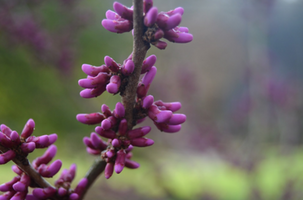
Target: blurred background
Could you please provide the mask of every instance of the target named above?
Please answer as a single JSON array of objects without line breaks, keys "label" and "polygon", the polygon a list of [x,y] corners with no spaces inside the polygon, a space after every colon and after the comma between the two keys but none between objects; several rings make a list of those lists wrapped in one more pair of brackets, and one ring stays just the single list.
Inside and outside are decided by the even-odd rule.
[{"label": "blurred background", "polygon": [[[180,112],[188,116],[180,132],[173,134],[159,132],[151,122],[144,123],[152,126],[153,130],[148,137],[154,139],[156,144],[147,148],[135,149],[133,159],[141,164],[141,168],[134,170],[126,169],[120,174],[105,181],[103,173],[88,193],[86,199],[99,199],[118,200],[122,199],[159,200],[298,200],[303,199],[303,52],[303,0],[206,0],[198,1],[166,0],[154,0],[154,5],[164,12],[181,6],[185,9],[181,26],[187,26],[195,38],[190,44],[175,44],[169,43],[166,50],[159,50],[152,46],[147,55],[155,54],[158,58],[156,65],[158,72],[149,92],[156,98],[167,102],[180,101],[183,106]],[[76,81],[86,76],[80,69],[83,63],[99,66],[104,63],[103,59],[107,54],[120,63],[132,52],[132,34],[115,34],[107,31],[99,24],[105,16],[105,11],[112,8],[112,1],[46,0],[0,0],[0,122],[19,132],[30,117],[36,121],[35,135],[55,133],[59,134],[57,159],[63,159],[63,168],[68,168],[72,163],[76,163],[78,169],[75,184],[83,177],[95,158],[86,154],[82,139],[93,131],[95,127],[81,124],[75,118],[77,113],[100,112],[100,106],[105,103],[112,109],[120,97],[106,94],[94,99],[83,99],[78,95],[81,90]],[[9,164],[0,167],[1,184],[12,179],[14,175]],[[32,159],[43,154],[44,150],[37,150],[28,158]],[[124,0],[120,3],[131,6],[131,0]]]}]

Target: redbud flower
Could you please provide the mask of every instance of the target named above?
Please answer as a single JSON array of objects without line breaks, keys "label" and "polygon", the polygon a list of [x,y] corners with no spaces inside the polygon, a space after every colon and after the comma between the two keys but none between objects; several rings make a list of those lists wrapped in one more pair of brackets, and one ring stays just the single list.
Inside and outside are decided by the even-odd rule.
[{"label": "redbud flower", "polygon": [[[144,24],[146,27],[146,31],[143,37],[145,41],[150,43],[160,49],[166,49],[167,43],[159,39],[164,38],[171,42],[184,43],[190,42],[193,38],[192,34],[188,33],[188,28],[184,27],[177,27],[181,22],[184,11],[183,7],[178,7],[172,10],[165,12],[158,12],[157,8],[153,6],[152,0],[143,0],[144,9],[143,7],[144,13]],[[102,19],[102,24],[104,28],[112,32],[121,33],[128,32],[133,29],[133,9],[125,6],[120,3],[116,2],[113,5],[115,12],[110,10],[106,11],[106,19]]]},{"label": "redbud flower", "polygon": [[18,192],[25,192],[30,184],[31,181],[29,176],[25,174],[22,174],[22,175],[19,181],[14,184],[13,185],[13,189]]},{"label": "redbud flower", "polygon": [[13,159],[16,155],[16,153],[12,150],[8,150],[8,151],[1,154],[0,155],[0,164],[4,164],[8,162]]},{"label": "redbud flower", "polygon": [[51,197],[56,194],[57,190],[55,188],[49,187],[47,188],[35,188],[32,193],[34,197],[38,198],[39,199],[47,199]]},{"label": "redbud flower", "polygon": [[149,71],[156,62],[157,59],[155,55],[152,55],[148,57],[143,61],[142,67],[141,74],[143,74]]},{"label": "redbud flower", "polygon": [[157,70],[157,69],[154,65],[144,76],[141,81],[138,85],[137,90],[137,97],[140,98],[145,97],[152,82],[156,74]]},{"label": "redbud flower", "polygon": [[41,157],[37,157],[32,163],[33,163],[33,167],[37,169],[41,164],[48,164],[55,156],[57,151],[57,147],[55,145],[51,145],[45,152]]},{"label": "redbud flower", "polygon": [[80,197],[82,193],[83,193],[88,182],[87,178],[82,178],[79,182],[74,191],[74,193],[78,194]]},{"label": "redbud flower", "polygon": [[77,82],[81,87],[86,88],[80,92],[80,96],[84,98],[90,98],[100,96],[104,91],[108,91],[109,93],[116,94],[124,91],[121,91],[121,84],[126,77],[133,73],[134,67],[134,63],[129,58],[125,60],[123,65],[116,63],[110,56],[105,56],[104,60],[105,64],[98,67],[93,66],[86,64],[82,64],[82,70],[88,75],[86,79],[81,79]]}]

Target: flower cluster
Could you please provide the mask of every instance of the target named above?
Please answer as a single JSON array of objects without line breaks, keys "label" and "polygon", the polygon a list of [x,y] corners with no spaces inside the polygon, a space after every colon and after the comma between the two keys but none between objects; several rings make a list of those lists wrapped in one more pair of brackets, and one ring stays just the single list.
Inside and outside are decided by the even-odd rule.
[{"label": "flower cluster", "polygon": [[[78,114],[76,118],[82,123],[92,125],[101,124],[95,128],[95,132],[91,133],[90,137],[84,137],[83,141],[87,148],[87,152],[94,155],[100,155],[107,163],[105,170],[105,177],[110,178],[114,170],[117,174],[123,170],[124,166],[130,168],[136,168],[140,165],[130,160],[133,146],[142,147],[149,146],[155,143],[150,139],[143,137],[150,132],[151,128],[147,126],[142,127],[131,130],[128,130],[126,118],[124,118],[125,114],[125,108],[119,101],[112,112],[107,105],[103,104],[101,107],[101,112],[97,112],[88,114]],[[137,124],[144,120],[144,118],[148,116],[154,123],[159,130],[171,133],[179,131],[181,128],[181,123],[185,122],[186,118],[185,114],[177,114],[173,113],[181,108],[181,103],[177,102],[165,103],[160,100],[155,102],[152,95],[146,96],[149,88],[156,74],[157,70],[154,65],[156,61],[156,55],[151,55],[143,61],[141,73],[144,74],[142,80],[138,83],[137,92],[137,96],[135,110],[136,115],[134,116]],[[111,62],[105,61],[106,65],[96,67],[84,65],[82,68],[85,73],[90,74],[88,78],[79,80],[79,85],[84,86],[89,86],[89,83],[96,88],[90,89],[90,94],[97,94],[93,91],[97,91],[101,87],[106,88],[110,83],[109,79],[111,79],[109,74],[114,72],[112,69],[117,72],[123,71],[125,64],[121,67],[111,59]],[[106,81],[94,81],[98,79],[91,78],[91,75],[98,77],[105,74]],[[107,143],[98,136],[100,136],[108,139]],[[107,55],[104,60],[110,60]],[[118,87],[125,87],[121,83]],[[83,97],[83,91],[79,94]],[[125,63],[130,62],[128,59]],[[121,81],[125,84],[128,83]]]},{"label": "flower cluster", "polygon": [[[158,69],[154,65],[157,59],[155,55],[151,55],[144,60],[141,67],[142,78],[137,85],[135,104],[133,110],[133,119],[125,119],[125,109],[122,103],[118,102],[112,112],[106,104],[101,105],[101,112],[97,112],[88,114],[77,114],[77,120],[85,124],[95,125],[100,123],[91,134],[90,137],[84,137],[83,141],[87,148],[87,152],[94,155],[99,155],[107,163],[105,169],[105,177],[110,178],[114,171],[119,174],[124,167],[133,168],[139,167],[139,164],[131,160],[132,155],[131,151],[134,146],[141,147],[149,146],[153,144],[153,140],[143,137],[150,132],[151,127],[147,126],[141,127],[134,129],[129,129],[127,120],[132,120],[133,126],[140,123],[148,116],[160,131],[171,133],[177,132],[181,129],[181,125],[186,119],[186,115],[173,113],[181,108],[181,103],[177,102],[166,103],[160,100],[155,102],[152,95],[147,95],[148,91]],[[80,96],[87,98],[97,97],[105,91],[123,96],[129,80],[135,68],[132,56],[132,54],[121,64],[116,63],[110,56],[105,56],[104,60],[105,64],[98,67],[86,64],[82,65],[82,69],[87,75],[87,79],[80,79],[78,84],[85,89],[80,92]],[[143,38],[146,42],[151,43],[160,49],[164,49],[167,44],[159,39],[164,38],[173,42],[184,43],[192,41],[192,36],[186,27],[178,27],[181,21],[184,10],[180,7],[167,12],[158,12],[157,8],[153,6],[153,0],[144,0],[143,3],[145,32]],[[108,31],[119,33],[130,32],[133,28],[133,8],[129,8],[115,1],[113,7],[116,12],[109,10],[106,13],[106,19],[102,20],[102,24]],[[109,141],[103,141],[100,137],[107,138]]]},{"label": "flower cluster", "polygon": [[84,98],[89,98],[96,97],[102,94],[105,90],[112,94],[116,94],[120,92],[123,92],[121,87],[120,87],[123,83],[127,81],[127,77],[134,71],[134,64],[132,60],[131,61],[131,56],[123,62],[123,65],[116,63],[110,56],[105,56],[104,60],[105,64],[97,67],[91,65],[85,64],[82,65],[82,69],[87,75],[87,79],[81,79],[77,82],[81,87],[86,88],[79,93]]},{"label": "flower cluster", "polygon": [[[78,84],[85,89],[80,92],[80,96],[84,98],[91,98],[96,97],[100,95],[105,91],[106,91],[112,94],[119,94],[117,93],[123,94],[124,92],[125,85],[127,85],[128,77],[133,73],[134,69],[134,64],[132,60],[132,54],[125,60],[124,60],[122,65],[116,62],[109,56],[105,56],[104,59],[105,64],[98,66],[94,66],[87,64],[83,64],[82,67],[83,72],[87,74],[87,78],[78,80]],[[156,55],[151,55],[144,60],[142,66],[141,75],[151,70],[156,61]]]},{"label": "flower cluster", "polygon": [[[174,9],[166,12],[158,12],[158,8],[153,6],[153,0],[144,0],[144,18],[145,32],[143,37],[145,41],[152,44],[160,49],[166,49],[167,43],[159,39],[164,38],[169,41],[179,43],[186,43],[191,42],[193,38],[192,34],[188,33],[188,27],[180,27],[178,26],[181,22],[184,9],[180,7]],[[115,11],[109,10],[106,13],[106,18],[108,19],[103,19],[102,22],[103,27],[112,32],[119,33],[130,32],[133,28],[133,7],[129,8],[125,6],[118,2],[114,2],[113,7]]]},{"label": "flower cluster", "polygon": [[6,151],[1,154],[0,155],[0,164],[4,164],[13,159],[17,156],[22,157],[26,157],[29,153],[33,152],[35,148],[44,148],[49,146],[54,143],[57,139],[57,134],[45,135],[40,136],[36,137],[37,136],[31,136],[34,130],[35,125],[34,120],[30,119],[29,119],[25,125],[20,135],[15,131],[12,131],[10,128],[3,124],[0,127],[1,131],[0,132],[0,146],[2,146]]},{"label": "flower cluster", "polygon": [[[157,71],[155,65],[157,57],[152,55],[143,60],[143,56],[139,58],[132,57],[138,57],[136,47],[134,51],[121,65],[108,56],[104,57],[105,64],[98,67],[86,64],[82,64],[82,69],[88,76],[84,79],[80,79],[78,84],[85,89],[79,93],[84,98],[91,98],[99,96],[106,91],[112,94],[120,94],[123,99],[123,104],[118,102],[112,112],[107,105],[103,104],[100,112],[76,115],[77,120],[85,124],[97,125],[89,137],[82,138],[88,153],[100,156],[102,161],[104,173],[107,179],[111,177],[114,171],[118,174],[126,167],[134,169],[140,166],[137,162],[131,160],[133,147],[145,147],[153,145],[155,141],[145,137],[151,130],[151,126],[145,126],[134,128],[134,126],[141,123],[145,118],[149,117],[160,131],[171,133],[179,131],[186,118],[185,114],[174,113],[182,107],[180,102],[172,102],[154,101],[153,95],[148,95],[148,91]],[[0,196],[0,200],[10,199],[14,200],[67,199],[74,200],[81,199],[92,182],[91,174],[80,180],[75,189],[71,189],[71,185],[76,173],[76,165],[72,164],[69,169],[64,169],[53,187],[44,178],[51,178],[59,172],[62,166],[62,160],[52,161],[56,154],[57,148],[53,143],[58,139],[56,134],[38,136],[32,136],[35,126],[35,122],[29,118],[20,135],[2,123],[0,127],[0,164],[5,164],[11,160],[17,164],[11,168],[18,175],[8,182],[0,185],[0,191],[4,193]],[[185,43],[193,40],[186,27],[178,27],[182,18],[183,8],[179,8],[166,12],[158,12],[157,8],[153,6],[152,0],[143,0],[144,10],[143,17],[139,17],[135,22],[143,19],[145,32],[142,38],[146,41],[143,55],[145,56],[150,43],[163,50],[167,44],[159,39],[164,38],[172,42]],[[133,8],[129,8],[115,1],[114,8],[116,12],[108,10],[106,14],[107,19],[102,21],[103,26],[110,31],[120,33],[131,31],[133,27]],[[37,148],[48,148],[42,156],[35,158],[31,164],[26,157]],[[136,71],[133,59],[143,64],[141,66],[136,64]],[[142,80],[140,80],[137,69],[141,69]],[[32,194],[28,194],[30,187],[34,188]],[[0,8],[0,15],[4,11]],[[4,22],[0,20],[0,25]],[[129,92],[129,88],[134,89]]]},{"label": "flower cluster", "polygon": [[[115,107],[115,108],[112,112],[107,105],[103,104],[101,108],[102,113],[78,114],[77,116],[77,120],[85,124],[101,124],[95,128],[95,132],[91,133],[90,137],[84,137],[83,141],[87,148],[87,152],[94,155],[100,155],[107,163],[105,170],[105,177],[110,178],[114,169],[116,173],[120,173],[123,170],[124,166],[130,168],[138,168],[139,164],[135,162],[130,160],[132,156],[131,150],[133,149],[133,146],[142,147],[149,146],[153,144],[153,140],[143,137],[150,132],[151,128],[148,126],[142,127],[128,131],[127,122],[125,118],[125,111],[124,107],[122,103],[118,102]],[[107,143],[98,136],[101,136],[108,139]]]},{"label": "flower cluster", "polygon": [[178,132],[181,128],[181,124],[185,122],[186,120],[186,115],[177,113],[173,113],[173,112],[178,111],[181,107],[181,103],[179,102],[164,102],[160,100],[156,101],[154,101],[154,97],[152,95],[148,95],[141,100],[137,101],[138,105],[138,109],[140,113],[141,116],[147,115],[154,123],[159,130],[164,132],[171,133]]},{"label": "flower cluster", "polygon": [[[35,120],[29,119],[25,125],[20,135],[16,131],[12,131],[10,128],[3,124],[0,127],[0,151],[2,152],[0,155],[0,164],[4,164],[15,158],[19,159],[25,166],[32,166],[41,177],[48,178],[52,177],[59,172],[62,165],[62,160],[57,160],[50,164],[49,164],[56,154],[58,148],[53,144],[57,139],[57,135],[55,134],[39,136],[31,136],[35,127]],[[0,191],[6,193],[0,195],[0,199],[11,199],[18,200],[29,199],[33,200],[37,199],[47,199],[54,196],[65,197],[72,200],[77,200],[87,182],[86,179],[81,180],[74,191],[70,189],[70,183],[74,178],[76,169],[76,165],[72,165],[69,171],[63,171],[60,177],[56,182],[56,188],[51,187],[43,188],[35,188],[31,194],[28,194],[28,187],[37,187],[37,183],[32,180],[30,176],[17,166],[13,165],[12,170],[18,175],[10,181],[1,185],[0,186]],[[49,147],[42,156],[35,159],[30,165],[26,157],[29,153],[33,152],[35,148],[45,148]]]}]

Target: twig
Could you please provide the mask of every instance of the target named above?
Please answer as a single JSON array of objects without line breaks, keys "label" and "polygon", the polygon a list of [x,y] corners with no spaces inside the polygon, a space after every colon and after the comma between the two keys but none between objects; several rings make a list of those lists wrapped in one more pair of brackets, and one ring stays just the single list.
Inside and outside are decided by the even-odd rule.
[{"label": "twig", "polygon": [[[124,96],[122,96],[122,102],[125,108],[125,118],[128,123],[128,128],[131,129],[134,123],[133,120],[133,112],[135,101],[137,85],[138,85],[140,75],[143,61],[146,55],[147,50],[149,49],[150,45],[145,43],[142,37],[144,32],[143,17],[143,0],[133,0],[133,20],[134,30],[133,53],[133,60],[135,67],[133,74],[129,76],[128,84],[125,89]],[[106,164],[107,163],[100,158],[96,159],[93,165],[87,173],[86,178],[88,179],[88,183],[85,188],[80,198],[82,200],[87,191],[99,175],[104,171]]]},{"label": "twig", "polygon": [[104,171],[106,164],[106,162],[100,157],[97,159],[96,159],[94,163],[91,167],[87,173],[85,177],[88,179],[88,182],[79,199],[80,200],[82,200],[86,193],[90,187],[101,173]]},{"label": "twig", "polygon": [[[27,159],[28,158],[22,158],[22,160],[20,159],[21,157],[16,156],[12,161],[26,174],[30,176],[35,185],[39,186],[41,188],[49,188],[47,187],[55,188],[49,183],[35,170]],[[0,152],[4,153],[5,152],[8,150],[0,145]],[[51,198],[54,200],[55,200],[59,199],[56,197]]]},{"label": "twig", "polygon": [[130,129],[134,126],[133,111],[134,105],[135,103],[136,91],[140,75],[143,61],[146,55],[147,50],[149,49],[150,45],[145,43],[142,37],[144,32],[143,17],[143,1],[141,0],[133,0],[133,24],[134,30],[133,53],[133,60],[135,67],[133,74],[129,76],[129,80],[127,85],[125,89],[125,94],[122,98],[122,102],[125,108],[125,119],[127,120],[128,124],[128,128]]}]

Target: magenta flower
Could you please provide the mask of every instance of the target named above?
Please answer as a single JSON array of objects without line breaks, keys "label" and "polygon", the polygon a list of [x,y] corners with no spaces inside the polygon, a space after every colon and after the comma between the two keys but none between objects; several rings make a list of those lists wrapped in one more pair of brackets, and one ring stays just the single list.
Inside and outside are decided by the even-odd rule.
[{"label": "magenta flower", "polygon": [[[110,178],[113,172],[120,173],[124,167],[133,168],[138,168],[139,164],[135,162],[130,160],[132,154],[131,153],[133,146],[144,147],[152,145],[154,143],[153,140],[143,137],[150,132],[151,128],[149,126],[141,127],[132,130],[128,130],[127,126],[127,122],[124,118],[125,112],[124,106],[119,101],[116,105],[114,110],[112,111],[104,104],[101,108],[102,113],[95,115],[97,119],[103,119],[98,121],[91,118],[95,114],[78,114],[77,118],[80,122],[89,124],[93,121],[100,123],[100,126],[95,127],[95,132],[91,133],[90,137],[84,137],[83,141],[86,147],[88,153],[94,155],[101,155],[102,157],[107,163],[105,170],[105,177]],[[101,136],[108,139],[107,143],[98,136]],[[91,117],[88,121],[86,116]]]},{"label": "magenta flower", "polygon": [[13,159],[17,156],[26,157],[29,153],[33,152],[35,148],[44,148],[49,146],[54,143],[57,139],[57,135],[56,134],[46,135],[35,137],[37,136],[30,136],[33,132],[35,125],[34,120],[30,119],[29,119],[25,125],[20,135],[15,131],[12,131],[10,128],[3,124],[0,127],[1,131],[0,132],[0,146],[2,146],[8,150],[0,154],[0,164],[4,164]]},{"label": "magenta flower", "polygon": [[[158,12],[157,7],[153,7],[153,3],[152,0],[144,0],[144,24],[146,27],[146,31],[144,35],[145,41],[150,43],[160,49],[166,49],[167,43],[159,39],[164,38],[169,41],[179,43],[186,43],[191,42],[193,38],[192,34],[188,33],[188,27],[180,27],[178,26],[181,22],[184,9],[180,7],[174,9],[166,12]],[[112,32],[119,33],[130,32],[133,28],[133,8],[129,8],[125,6],[118,2],[114,2],[113,7],[115,11],[108,10],[106,13],[106,19],[102,19],[102,24],[104,28]]]},{"label": "magenta flower", "polygon": [[87,79],[81,79],[77,82],[81,87],[86,88],[80,92],[80,96],[84,98],[90,98],[100,96],[104,91],[108,91],[109,93],[116,94],[123,91],[121,85],[126,78],[128,76],[133,73],[134,68],[134,64],[132,60],[128,58],[124,61],[122,65],[117,63],[111,58],[109,56],[105,56],[104,60],[105,64],[98,67],[86,64],[82,64],[82,69],[87,75]]}]

